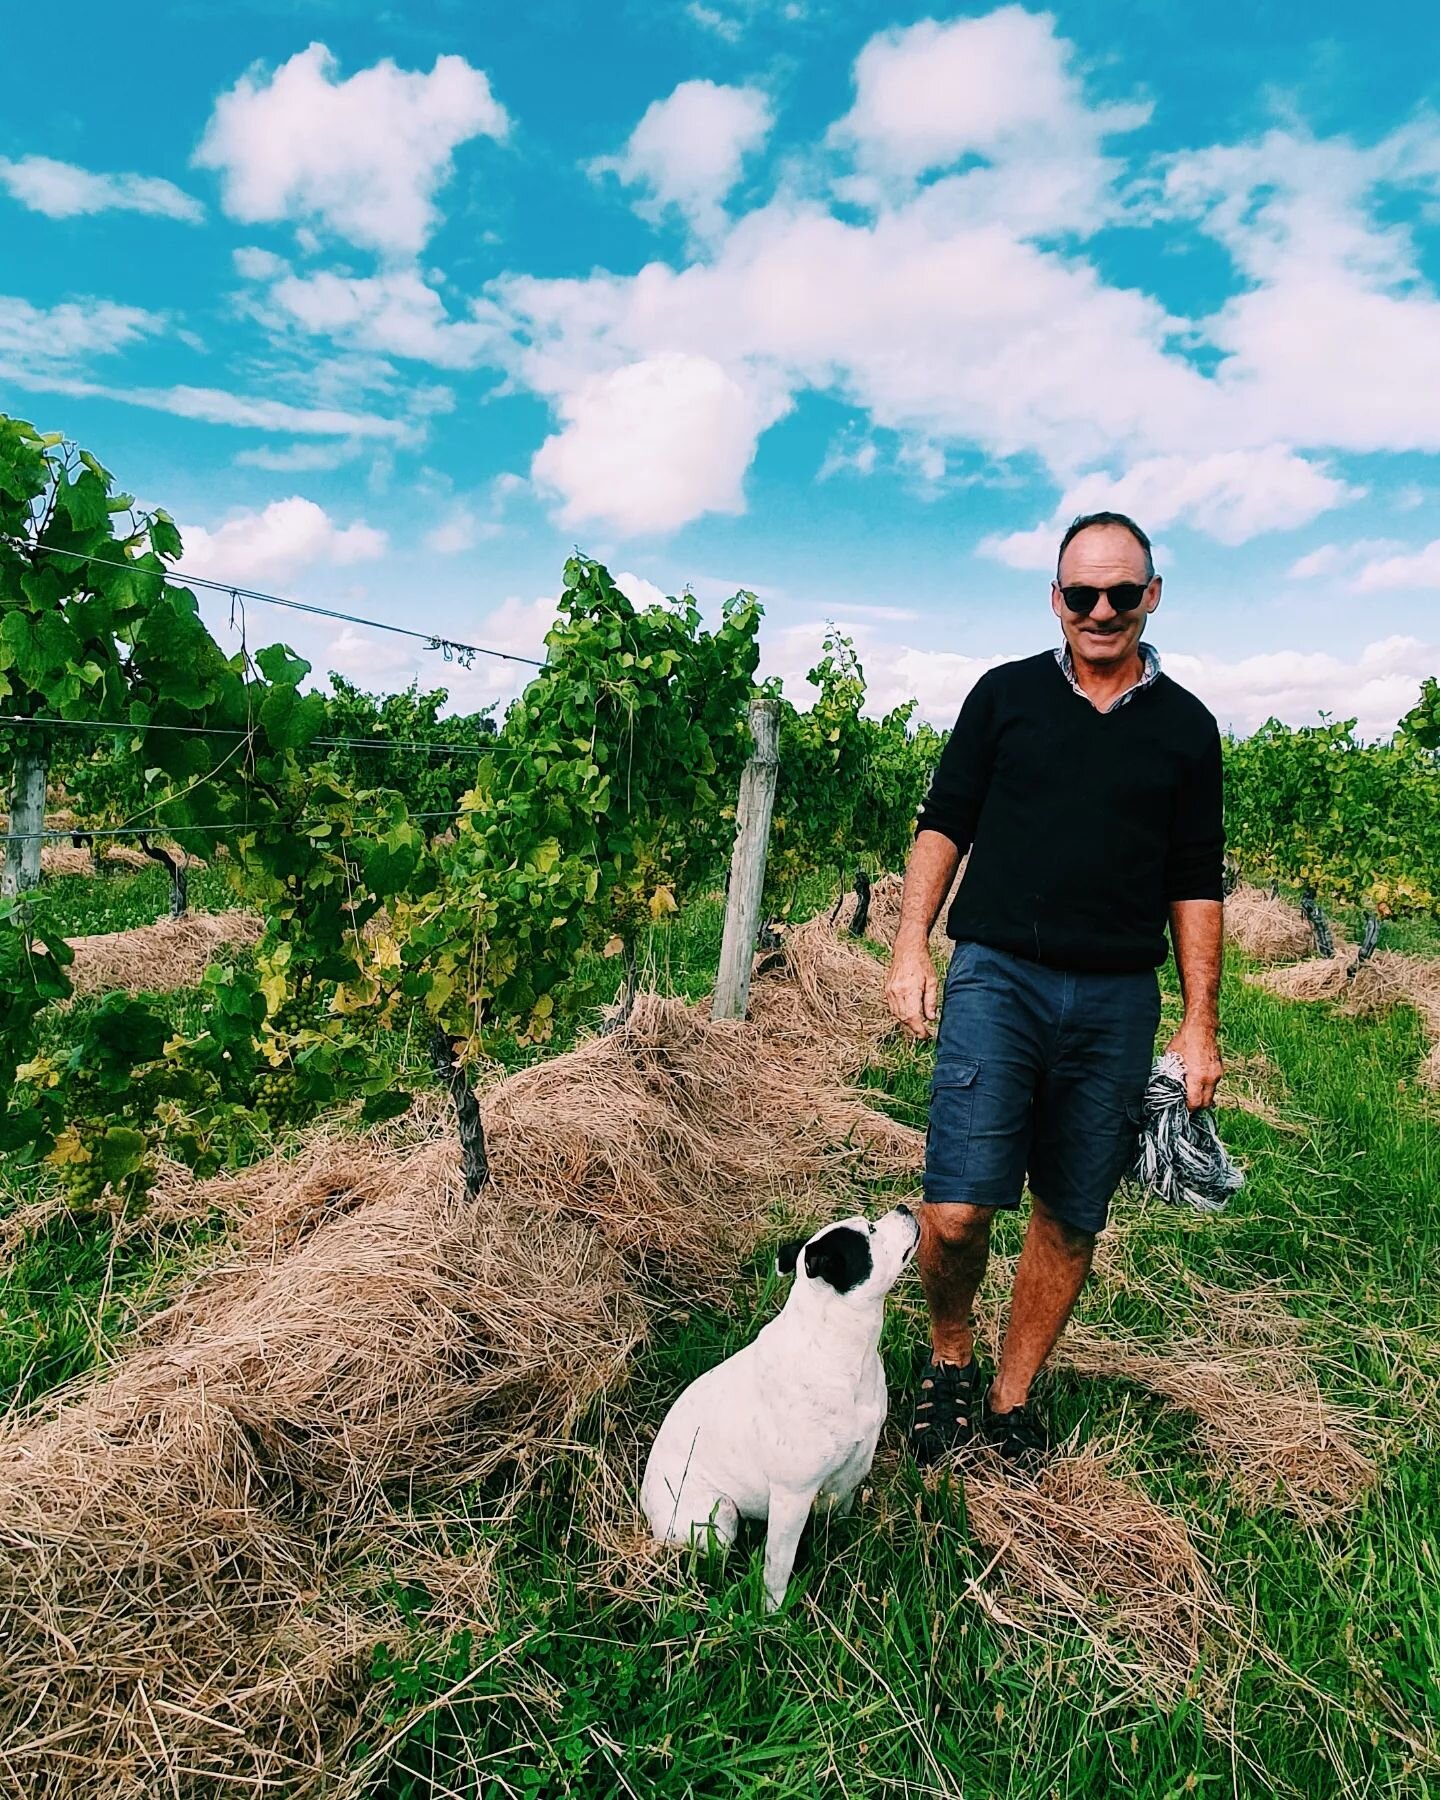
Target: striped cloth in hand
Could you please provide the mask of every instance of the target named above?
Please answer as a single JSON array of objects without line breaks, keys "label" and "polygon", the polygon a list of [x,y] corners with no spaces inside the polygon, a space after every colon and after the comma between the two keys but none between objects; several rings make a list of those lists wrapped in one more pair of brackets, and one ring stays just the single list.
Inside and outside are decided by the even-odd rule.
[{"label": "striped cloth in hand", "polygon": [[1244,1182],[1243,1172],[1231,1161],[1219,1137],[1212,1109],[1191,1112],[1187,1106],[1184,1064],[1179,1055],[1169,1051],[1155,1063],[1146,1091],[1140,1139],[1130,1179],[1165,1200],[1204,1212],[1219,1212]]}]

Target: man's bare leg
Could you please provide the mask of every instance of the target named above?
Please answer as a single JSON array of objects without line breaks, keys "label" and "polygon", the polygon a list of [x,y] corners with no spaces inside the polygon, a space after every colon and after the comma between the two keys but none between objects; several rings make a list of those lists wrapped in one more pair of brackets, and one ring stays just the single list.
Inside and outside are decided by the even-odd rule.
[{"label": "man's bare leg", "polygon": [[1014,1283],[1010,1313],[996,1376],[990,1391],[989,1410],[1002,1414],[1027,1403],[1031,1383],[1063,1330],[1089,1272],[1096,1238],[1063,1223],[1033,1197],[1031,1213]]},{"label": "man's bare leg", "polygon": [[993,1209],[963,1204],[927,1203],[917,1210],[921,1228],[917,1262],[930,1316],[933,1359],[964,1367],[973,1354],[973,1303],[987,1265]]}]

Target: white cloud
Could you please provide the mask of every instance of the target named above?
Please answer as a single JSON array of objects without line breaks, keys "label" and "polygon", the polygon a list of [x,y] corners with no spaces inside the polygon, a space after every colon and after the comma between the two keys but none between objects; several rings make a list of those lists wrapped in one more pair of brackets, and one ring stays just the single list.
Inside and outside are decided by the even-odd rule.
[{"label": "white cloud", "polygon": [[879,446],[873,438],[858,438],[853,431],[848,431],[833,438],[815,478],[822,482],[842,473],[849,473],[864,477],[872,475],[879,465]]},{"label": "white cloud", "polygon": [[385,440],[413,444],[420,436],[418,427],[406,421],[335,408],[294,406],[288,403],[215,389],[182,385],[160,388],[110,385],[0,362],[0,375],[26,389],[84,398],[101,398],[203,422],[275,432]]},{"label": "white cloud", "polygon": [[236,252],[236,266],[243,277],[268,284],[263,295],[253,301],[254,314],[274,331],[296,326],[305,333],[328,336],[362,351],[423,361],[442,368],[469,369],[497,347],[494,325],[449,318],[443,300],[414,267],[390,267],[373,276],[357,276],[334,270],[298,276],[284,260],[267,252],[247,248]]},{"label": "white cloud", "polygon": [[676,270],[654,262],[630,279],[599,275],[585,281],[505,280],[495,292],[523,341],[516,372],[538,391],[564,396],[598,370],[667,353],[710,359],[737,380],[788,393],[807,387],[833,392],[869,413],[872,424],[940,445],[962,440],[999,457],[1038,453],[1065,478],[1103,454],[1153,452],[1205,424],[1212,401],[1205,379],[1166,350],[1179,325],[1145,295],[1106,287],[1088,266],[1027,244],[994,225],[975,226],[951,217],[943,182],[866,223],[846,223],[815,205],[779,200],[739,220],[711,261]]},{"label": "white cloud", "polygon": [[688,17],[697,25],[712,32],[726,42],[733,44],[739,41],[743,28],[740,20],[732,15],[728,15],[698,0],[688,0],[685,10]]},{"label": "white cloud", "polygon": [[510,124],[484,73],[457,56],[440,56],[429,74],[401,70],[388,58],[343,80],[331,51],[317,42],[269,74],[257,67],[218,99],[194,161],[221,174],[225,212],[247,223],[287,220],[319,225],[352,242],[395,257],[418,254],[439,221],[434,197],[452,173],[455,147],[479,135],[503,140]]},{"label": "white cloud", "polygon": [[[965,696],[985,670],[1008,659],[1004,657],[975,657],[953,652],[917,649],[894,641],[893,634],[878,635],[867,619],[856,617],[863,609],[849,608],[845,620],[834,620],[852,637],[865,672],[867,687],[866,713],[878,717],[911,698],[919,700],[919,715],[944,728],[953,724]],[[788,699],[803,709],[814,703],[815,691],[806,681],[806,673],[817,663],[830,621],[816,618],[762,637],[760,677],[780,676]]]},{"label": "white cloud", "polygon": [[1286,570],[1287,579],[1306,580],[1326,576],[1337,572],[1342,562],[1342,553],[1339,546],[1332,544],[1325,544],[1295,560]]},{"label": "white cloud", "polygon": [[[1273,716],[1293,725],[1317,723],[1321,710],[1342,718],[1355,717],[1362,737],[1385,737],[1414,702],[1421,673],[1440,666],[1440,644],[1397,635],[1368,645],[1352,659],[1321,652],[1278,651],[1234,660],[1169,651],[1157,636],[1165,670],[1204,701],[1224,728],[1249,733]],[[942,729],[953,723],[965,696],[984,671],[1010,657],[983,658],[896,643],[893,632],[875,633],[860,621],[851,630],[867,678],[867,712],[877,717],[912,696],[919,700],[919,715]],[[761,674],[782,676],[788,697],[803,707],[814,698],[803,677],[818,655],[825,625],[814,620],[770,636],[763,647]]]},{"label": "white cloud", "polygon": [[[307,647],[303,625],[295,646],[314,663],[317,671],[335,670],[371,690],[393,691],[415,678],[425,690],[443,687],[449,695],[446,712],[468,712],[496,702],[503,707],[537,672],[528,665],[481,656],[468,668],[413,645],[347,625],[334,637],[318,638]],[[513,596],[455,634],[460,638],[519,657],[544,660],[544,640],[556,617],[556,598],[547,594],[527,603]]]},{"label": "white cloud", "polygon": [[1151,536],[1177,522],[1192,526],[1225,545],[1237,545],[1269,531],[1299,528],[1333,507],[1361,498],[1364,493],[1282,446],[1274,445],[1262,449],[1226,451],[1196,458],[1179,455],[1143,459],[1118,477],[1095,471],[1066,489],[1050,521],[1029,531],[986,538],[980,551],[1016,568],[1052,569],[1060,536],[1073,517],[1100,510],[1116,510],[1132,515]]},{"label": "white cloud", "polygon": [[1354,590],[1359,584],[1357,578],[1366,568],[1379,566],[1381,562],[1403,561],[1404,543],[1388,538],[1361,538],[1344,545],[1329,543],[1320,546],[1297,559],[1286,570],[1286,579],[1303,581],[1327,578],[1346,578],[1344,584]]},{"label": "white cloud", "polygon": [[105,300],[91,298],[42,308],[18,296],[0,296],[0,374],[22,383],[27,372],[36,377],[62,370],[93,356],[111,354],[168,329],[168,322],[163,315]]},{"label": "white cloud", "polygon": [[[286,402],[184,384],[162,387],[97,382],[78,372],[89,359],[119,351],[170,328],[165,316],[93,298],[40,309],[20,297],[0,296],[0,377],[25,391],[110,400],[208,423],[306,435],[416,442],[421,432],[417,423],[333,406],[303,407]],[[409,390],[406,397],[412,403],[426,400],[425,390]]]},{"label": "white cloud", "polygon": [[504,528],[497,520],[481,517],[473,507],[462,503],[454,506],[440,523],[425,535],[424,542],[427,548],[439,555],[460,554],[474,548],[480,541],[500,535]]},{"label": "white cloud", "polygon": [[1440,171],[1440,121],[1426,113],[1366,148],[1344,138],[1317,139],[1300,128],[1273,131],[1252,142],[1188,152],[1170,160],[1154,217],[1189,220],[1225,247],[1246,285],[1198,329],[1224,355],[1216,376],[1217,420],[1233,434],[1364,451],[1440,450],[1440,417],[1430,400],[1440,383],[1440,302],[1425,275],[1410,226],[1399,221],[1414,202],[1433,203]]},{"label": "white cloud", "polygon": [[669,598],[661,588],[646,578],[629,571],[619,571],[613,575],[616,586],[638,609],[665,605]]},{"label": "white cloud", "polygon": [[262,446],[237,453],[234,459],[237,466],[257,468],[271,472],[292,473],[327,471],[338,467],[357,456],[363,448],[362,444],[342,442],[331,443],[297,443],[286,447]]},{"label": "white cloud", "polygon": [[271,502],[263,510],[239,513],[212,530],[192,523],[180,525],[184,548],[180,566],[187,574],[242,584],[260,580],[284,582],[303,569],[318,565],[342,567],[380,558],[389,546],[386,534],[361,521],[341,528],[320,505],[301,496]]},{"label": "white cloud", "polygon": [[[771,418],[803,391],[824,392],[864,414],[858,436],[893,430],[924,481],[961,445],[993,460],[1037,457],[1062,493],[1122,495],[1153,524],[1184,523],[1230,544],[1303,524],[1358,495],[1334,459],[1347,452],[1440,448],[1440,305],[1404,224],[1440,190],[1440,128],[1427,115],[1368,149],[1293,132],[1171,159],[1148,190],[1102,152],[1107,135],[1140,122],[1144,108],[1088,103],[1074,53],[1049,18],[1009,6],[985,17],[882,34],[860,54],[855,106],[832,135],[855,151],[858,172],[836,191],[865,210],[841,215],[791,171],[772,200],[742,215],[697,258],[674,267],[655,261],[634,274],[553,280],[508,275],[491,292],[517,343],[506,365],[516,380],[550,399],[563,419],[585,385],[664,356],[706,359],[746,391],[764,393]],[[1112,286],[1076,246],[1091,231],[1117,220],[1149,230],[1157,254],[1192,225],[1227,244],[1247,286],[1208,320],[1178,318],[1141,288]],[[1050,562],[1049,525],[989,546],[1026,567]],[[824,472],[863,467],[850,443],[831,446]],[[720,506],[733,505],[733,484],[719,482]]]},{"label": "white cloud", "polygon": [[682,213],[698,233],[709,236],[725,223],[721,204],[739,180],[746,157],[762,146],[774,121],[768,97],[758,88],[723,86],[705,79],[681,82],[667,98],[651,103],[618,156],[597,159],[590,164],[591,174],[614,173],[623,185],[643,187],[650,198],[637,209],[655,215],[672,206]]},{"label": "white cloud", "polygon": [[1011,4],[986,15],[941,23],[931,20],[877,34],[863,47],[854,68],[856,96],[851,112],[832,129],[832,141],[852,148],[858,161],[887,174],[911,178],[954,166],[967,156],[1028,161],[1061,148],[1072,158],[1086,154],[1105,134],[1135,129],[1149,118],[1148,105],[1089,108],[1073,67],[1072,47],[1056,35],[1054,17]]},{"label": "white cloud", "polygon": [[32,155],[14,161],[0,158],[0,185],[27,208],[53,218],[65,218],[114,210],[151,214],[193,223],[203,221],[204,209],[200,202],[167,180],[133,173],[100,174],[44,156]]},{"label": "white cloud", "polygon": [[1440,666],[1440,643],[1426,643],[1412,637],[1394,636],[1369,644],[1352,661],[1324,652],[1279,651],[1228,662],[1216,657],[1161,652],[1165,669],[1206,703],[1224,726],[1247,733],[1274,716],[1292,725],[1317,723],[1321,710],[1341,718],[1356,718],[1359,735],[1370,738],[1387,736],[1415,701],[1421,674]]},{"label": "white cloud", "polygon": [[1388,555],[1368,561],[1360,569],[1353,583],[1355,589],[1364,592],[1398,589],[1440,589],[1440,539],[1436,539],[1414,552]]},{"label": "white cloud", "polygon": [[536,483],[560,497],[562,519],[567,525],[602,519],[624,534],[671,531],[708,511],[743,512],[743,481],[761,431],[776,416],[772,407],[707,357],[667,352],[588,378],[560,400],[562,430],[545,441],[531,462]]}]

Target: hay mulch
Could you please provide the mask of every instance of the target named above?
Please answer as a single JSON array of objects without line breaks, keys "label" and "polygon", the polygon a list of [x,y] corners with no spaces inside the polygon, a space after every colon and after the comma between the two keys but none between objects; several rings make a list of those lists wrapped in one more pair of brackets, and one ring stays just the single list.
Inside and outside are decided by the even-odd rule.
[{"label": "hay mulch", "polygon": [[1352,947],[1340,946],[1335,957],[1305,961],[1287,968],[1270,969],[1246,978],[1251,982],[1285,998],[1300,1000],[1329,1000],[1341,1003],[1342,1009],[1357,1016],[1372,1016],[1399,1004],[1417,1012],[1430,1044],[1417,1076],[1422,1086],[1440,1093],[1440,959],[1429,959],[1391,951],[1379,951],[1356,967],[1356,953]]},{"label": "hay mulch", "polygon": [[425,1511],[429,1498],[513,1470],[509,1492],[568,1441],[579,1412],[619,1376],[645,1327],[633,1263],[698,1293],[722,1292],[778,1206],[834,1207],[819,1189],[826,1176],[912,1172],[920,1139],[836,1083],[886,1021],[877,999],[884,971],[867,950],[800,928],[787,949],[784,972],[757,982],[758,1022],[711,1022],[700,1008],[646,996],[624,1029],[509,1078],[483,1097],[495,1182],[480,1205],[465,1204],[449,1118],[433,1107],[368,1133],[314,1132],[296,1154],[202,1183],[175,1165],[162,1169],[148,1223],[217,1218],[226,1228],[222,1256],[140,1327],[110,1372],[77,1384],[0,1427],[0,1770],[17,1789],[69,1798],[228,1791],[331,1792],[356,1743],[381,1738],[384,1689],[369,1682],[369,1650],[394,1630],[388,1575],[422,1582],[440,1628],[489,1617],[489,1536]]},{"label": "hay mulch", "polygon": [[1272,968],[1247,976],[1247,981],[1280,997],[1295,1000],[1332,1000],[1341,998],[1348,987],[1355,949],[1343,944],[1332,957],[1314,957],[1298,963]]},{"label": "hay mulch", "polygon": [[374,1739],[382,1696],[367,1679],[372,1645],[400,1627],[384,1597],[392,1580],[421,1580],[439,1628],[486,1619],[490,1549],[463,1521],[428,1519],[412,1503],[418,1491],[450,1490],[563,1442],[580,1410],[622,1367],[642,1327],[620,1263],[589,1230],[502,1199],[465,1204],[454,1146],[439,1140],[386,1149],[382,1142],[316,1151],[293,1183],[279,1158],[265,1166],[267,1208],[288,1230],[251,1231],[251,1254],[207,1272],[147,1326],[112,1374],[62,1393],[0,1431],[0,1767],[17,1791],[93,1797],[281,1788],[288,1793],[327,1792],[362,1736]]},{"label": "hay mulch", "polygon": [[198,983],[210,963],[222,950],[256,944],[263,934],[263,923],[257,915],[238,910],[212,914],[197,913],[123,931],[68,938],[75,957],[69,972],[76,995],[121,991],[133,993],[170,991]]},{"label": "hay mulch", "polygon": [[851,1211],[854,1180],[918,1176],[924,1137],[868,1105],[864,1094],[845,1085],[891,1026],[883,1004],[884,968],[867,950],[839,939],[822,919],[786,936],[783,971],[756,979],[748,1021],[711,1021],[703,1008],[653,995],[639,995],[626,1025],[569,1053],[510,1076],[482,1099],[489,1152],[500,1189],[528,1204],[579,1218],[674,1292],[728,1304],[737,1270],[779,1218],[816,1220],[834,1209],[837,1192]]},{"label": "hay mulch", "polygon": [[1255,962],[1269,964],[1294,962],[1310,955],[1314,948],[1314,933],[1296,905],[1261,888],[1241,884],[1225,898],[1224,922],[1227,939],[1241,952]]},{"label": "hay mulch", "polygon": [[[89,850],[79,846],[48,843],[42,845],[40,856],[41,875],[43,879],[53,879],[72,876],[91,876],[94,872],[93,863]],[[0,851],[0,865],[4,860],[4,854]]]},{"label": "hay mulch", "polygon": [[[904,877],[898,874],[886,874],[873,880],[864,936],[887,947],[893,946],[899,923]],[[955,877],[940,909],[930,937],[932,950],[948,956],[949,943],[946,934],[946,923],[950,908],[965,872],[966,858],[962,858]],[[848,932],[856,914],[857,897],[853,889],[842,895],[835,913],[835,926],[841,933]]]},{"label": "hay mulch", "polygon": [[968,1521],[977,1539],[994,1554],[987,1575],[998,1577],[1000,1600],[977,1580],[972,1594],[996,1622],[1052,1637],[1056,1627],[1076,1631],[1127,1685],[1174,1701],[1194,1688],[1196,1674],[1234,1631],[1234,1616],[1184,1524],[1119,1475],[1120,1445],[1091,1442],[1075,1453],[1052,1456],[1037,1479],[1015,1474],[992,1450],[968,1452],[961,1465]]},{"label": "hay mulch", "polygon": [[1372,1014],[1394,1005],[1407,1005],[1418,1014],[1430,1044],[1417,1074],[1421,1085],[1434,1092],[1440,1092],[1440,960],[1422,958],[1395,952],[1380,951],[1360,966],[1344,1000],[1345,1008],[1360,1015]]},{"label": "hay mulch", "polygon": [[1217,1329],[1199,1338],[1176,1338],[1158,1347],[1073,1322],[1056,1348],[1055,1363],[1081,1375],[1122,1380],[1137,1385],[1194,1420],[1215,1476],[1251,1511],[1279,1507],[1308,1524],[1318,1524],[1354,1506],[1373,1486],[1377,1471],[1370,1452],[1375,1432],[1365,1413],[1324,1399],[1313,1372],[1313,1359],[1294,1333],[1287,1342],[1277,1330],[1263,1342],[1226,1342],[1226,1327],[1217,1321]]}]

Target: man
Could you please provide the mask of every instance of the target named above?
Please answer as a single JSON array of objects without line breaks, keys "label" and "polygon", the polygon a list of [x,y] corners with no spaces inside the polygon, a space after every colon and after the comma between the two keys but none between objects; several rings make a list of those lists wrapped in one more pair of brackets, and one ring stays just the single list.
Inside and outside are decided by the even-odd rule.
[{"label": "man", "polygon": [[[988,670],[965,701],[920,814],[886,992],[891,1013],[917,1037],[929,1037],[938,1002],[928,936],[966,850],[970,856],[946,926],[954,947],[945,983],[930,1104],[919,1264],[931,1320],[931,1351],[917,1397],[910,1445],[918,1462],[931,1465],[980,1433],[1010,1459],[1033,1462],[1049,1445],[1030,1401],[1031,1384],[1066,1323],[1086,1276],[1111,1198],[1133,1155],[1161,1008],[1156,971],[1172,938],[1184,999],[1184,1020],[1169,1046],[1184,1059],[1189,1107],[1209,1106],[1222,1072],[1217,1040],[1222,944],[1222,759],[1216,721],[1198,700],[1164,674],[1142,631],[1162,598],[1148,537],[1129,517],[1104,511],[1074,520],[1061,543],[1050,600],[1065,640],[1058,649]],[[998,1367],[986,1393],[973,1349],[971,1306],[984,1272],[995,1209],[1018,1207],[1027,1178],[1032,1203]]]}]

